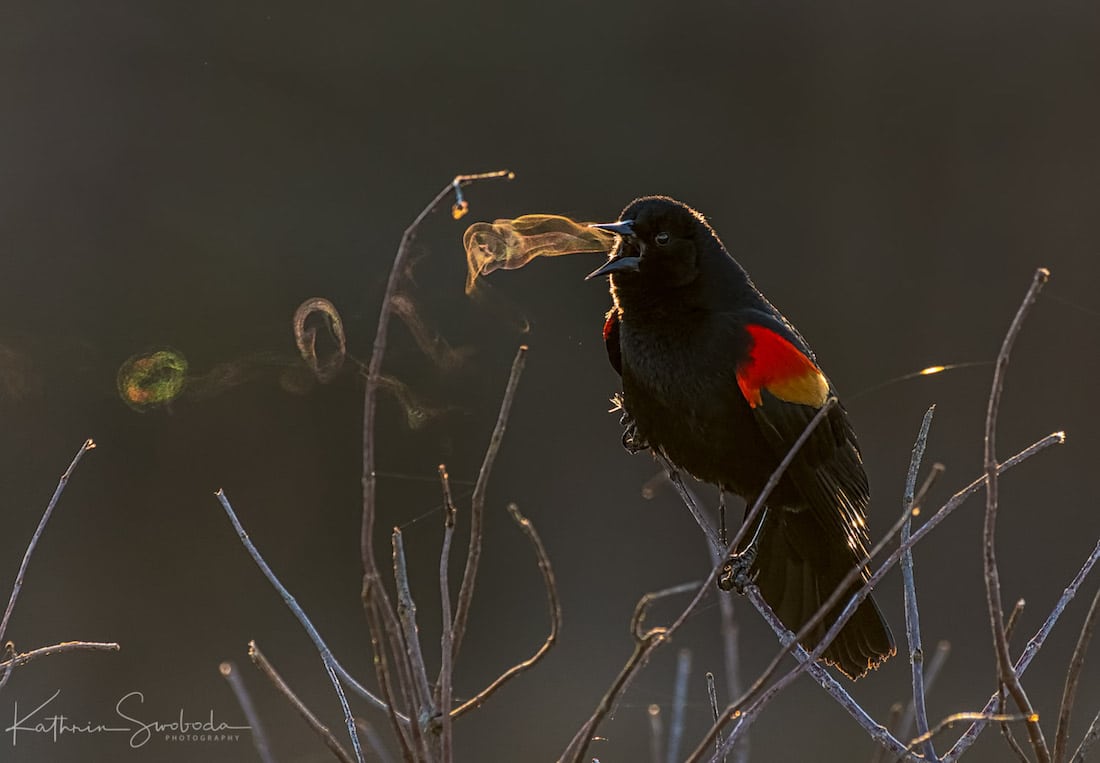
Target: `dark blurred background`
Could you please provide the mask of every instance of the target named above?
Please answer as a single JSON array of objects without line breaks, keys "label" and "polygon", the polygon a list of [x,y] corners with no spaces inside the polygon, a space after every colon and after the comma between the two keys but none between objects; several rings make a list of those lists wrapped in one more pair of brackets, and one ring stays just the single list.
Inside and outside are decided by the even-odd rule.
[{"label": "dark blurred background", "polygon": [[[425,358],[404,326],[395,323],[386,368],[433,417],[413,431],[399,402],[382,399],[379,429],[379,553],[388,559],[388,527],[403,527],[430,663],[436,662],[441,515],[434,467],[446,460],[461,498],[460,527],[468,526],[468,496],[517,344],[532,348],[489,497],[484,563],[455,691],[465,697],[540,644],[547,626],[541,582],[529,548],[503,510],[515,500],[539,527],[557,570],[565,619],[560,642],[541,666],[511,683],[457,728],[460,760],[555,760],[631,652],[628,619],[640,594],[704,576],[709,564],[697,527],[669,490],[645,501],[640,487],[657,472],[650,456],[623,453],[607,397],[618,388],[600,339],[606,287],[581,280],[600,258],[577,255],[491,276],[488,301],[466,298],[461,234],[469,222],[543,211],[607,221],[636,195],[669,193],[701,209],[768,296],[800,327],[845,399],[860,436],[873,486],[872,529],[881,531],[896,517],[910,446],[926,406],[938,403],[927,459],[947,464],[937,500],[979,475],[990,365],[871,388],[929,365],[991,360],[1037,265],[1054,272],[1014,351],[1000,426],[1001,457],[1063,427],[1069,440],[1003,478],[999,546],[1005,603],[1028,600],[1013,648],[1033,633],[1100,535],[1092,471],[1100,449],[1099,376],[1100,6],[1092,2],[370,3],[4,2],[0,38],[0,362],[0,589],[4,596],[56,479],[86,436],[100,444],[79,468],[37,550],[8,634],[23,649],[73,638],[121,641],[121,653],[52,656],[17,670],[0,697],[0,719],[61,693],[50,708],[77,721],[109,722],[123,693],[144,692],[143,720],[206,715],[244,723],[217,663],[237,660],[282,761],[327,761],[327,751],[249,664],[244,645],[253,638],[330,726],[341,728],[340,712],[311,643],[241,547],[212,493],[225,487],[249,533],[352,672],[370,678],[369,647],[359,599],[361,382],[351,361],[331,385],[306,388],[285,377],[296,361],[290,316],[304,298],[326,296],[342,311],[352,356],[367,359],[389,265],[404,227],[455,173],[510,168],[517,180],[468,188],[472,212],[457,224],[444,209],[423,224],[407,292],[424,327],[464,353],[465,363],[447,370]],[[954,651],[928,703],[932,718],[982,707],[995,685],[981,568],[981,498],[974,499],[915,551],[926,646],[948,638]],[[686,738],[692,744],[710,724],[703,672],[722,672],[714,599],[633,684],[590,752],[604,762],[648,760],[647,705],[671,703],[677,646],[693,649]],[[805,679],[765,712],[752,731],[753,760],[866,760],[873,746],[848,715]],[[2,738],[0,759],[16,761],[254,761],[251,743],[173,743],[157,738],[135,751],[118,735]],[[162,346],[184,353],[196,383],[169,408],[138,414],[119,400],[114,375],[128,356]],[[1066,664],[1097,579],[1075,600],[1025,679],[1051,738]],[[908,663],[900,656],[853,690],[878,719],[909,692]],[[775,637],[739,602],[744,673],[753,675],[775,654]],[[1100,674],[1091,662],[1083,678],[1074,742],[1100,704]],[[903,633],[900,577],[894,572],[877,595],[900,639]],[[972,759],[1005,760],[1009,752],[995,731],[986,733]],[[656,608],[651,623],[673,616],[681,601]]]}]

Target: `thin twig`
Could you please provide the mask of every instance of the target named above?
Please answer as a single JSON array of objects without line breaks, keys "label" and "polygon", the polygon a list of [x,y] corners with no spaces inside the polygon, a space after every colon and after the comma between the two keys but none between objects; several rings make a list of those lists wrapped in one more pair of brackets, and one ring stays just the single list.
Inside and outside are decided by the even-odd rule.
[{"label": "thin twig", "polygon": [[453,654],[451,597],[449,579],[450,552],[455,528],[456,510],[452,497],[448,472],[444,464],[440,464],[438,469],[444,501],[444,532],[439,565],[442,627],[441,632],[441,667],[436,686],[438,694],[437,705],[441,714],[441,725],[440,730],[442,763],[453,763],[453,724],[451,714],[453,699]]},{"label": "thin twig", "polygon": [[[693,598],[672,624],[666,628],[652,629],[639,639],[639,611],[644,618],[643,601],[636,607],[632,630],[636,639],[635,650],[613,682],[594,712],[573,738],[562,756],[562,762],[576,763],[583,758],[595,729],[638,670],[646,663],[651,652],[671,637],[695,611],[727,563],[723,561],[714,566],[706,579],[699,585]],[[838,401],[832,396],[816,413],[772,474],[726,550],[726,558],[734,552],[763,509],[765,503],[802,446]],[[694,498],[686,488],[679,491],[684,502],[694,503]]]},{"label": "thin twig", "polygon": [[[746,590],[746,596],[776,633],[782,644],[790,646],[794,656],[799,662],[798,666],[779,680],[744,710],[736,709],[719,719],[719,724],[723,724],[728,718],[738,721],[720,747],[718,754],[710,758],[711,763],[716,763],[719,757],[727,753],[753,722],[766,705],[804,670],[843,707],[874,740],[894,753],[904,755],[904,745],[890,734],[887,728],[879,724],[861,707],[818,660],[818,648],[809,653],[797,642],[796,637],[780,620],[760,594],[759,589],[754,586]],[[711,731],[687,760],[692,761],[700,760],[706,753],[706,747],[712,739],[717,739],[719,731],[713,727]],[[850,617],[850,609],[845,609],[842,617]],[[822,643],[827,644],[831,637],[827,634]]]},{"label": "thin twig", "polygon": [[[895,730],[901,727],[904,709],[901,702],[894,702],[891,707],[884,727],[896,737],[900,736]],[[870,763],[883,763],[888,748],[875,743]]]},{"label": "thin twig", "polygon": [[1005,627],[1006,639],[1011,640],[1012,635],[1026,604],[1025,599],[1018,599],[1008,617]]},{"label": "thin twig", "polygon": [[[809,653],[802,646],[798,637],[785,626],[760,594],[759,589],[754,586],[746,590],[746,595],[776,633],[783,647],[778,655],[783,656],[789,651],[793,653],[799,664],[766,689],[761,691],[763,684],[759,679],[744,697],[729,706],[687,760],[692,763],[701,759],[711,741],[718,738],[721,729],[727,721],[736,719],[740,721],[722,743],[719,754],[727,753],[765,707],[805,670],[867,731],[873,739],[897,754],[903,753],[904,745],[890,734],[888,729],[874,721],[866,712],[817,660],[863,600],[859,595],[854,596],[818,644]],[[904,520],[904,515],[879,543],[880,547],[898,533]],[[770,675],[777,664],[774,660],[762,675]],[[859,589],[864,597],[869,594],[870,586]],[[759,690],[759,696],[746,707],[745,706]],[[878,547],[870,553],[877,553]]]},{"label": "thin twig", "polygon": [[241,678],[236,666],[233,662],[226,661],[219,664],[219,671],[228,683],[234,694],[250,728],[254,746],[258,756],[263,763],[275,763],[275,759],[271,752],[270,745],[266,732],[246,686]]},{"label": "thin twig", "polygon": [[1100,711],[1098,711],[1085,735],[1073,756],[1072,763],[1084,763],[1086,754],[1093,744],[1100,740]]},{"label": "thin twig", "polygon": [[1027,717],[1027,728],[1031,743],[1040,763],[1050,763],[1050,753],[1035,711],[1013,667],[1006,634],[998,568],[995,551],[995,533],[998,505],[998,481],[995,443],[998,414],[1010,352],[1030,308],[1050,274],[1045,268],[1039,268],[1035,273],[1032,283],[1009,328],[997,358],[987,410],[984,444],[984,461],[987,497],[984,528],[983,554],[987,601],[996,656],[999,680],[1003,682],[1020,710]]},{"label": "thin twig", "polygon": [[[452,193],[461,201],[461,187],[476,181],[494,179],[511,179],[515,175],[506,171],[457,176],[441,190],[404,230],[389,275],[383,297],[371,355],[366,374],[363,417],[363,457],[362,480],[363,504],[360,540],[364,577],[362,589],[364,606],[368,620],[383,628],[376,640],[381,641],[383,633],[391,651],[399,650],[401,637],[397,619],[385,588],[381,585],[373,543],[373,531],[376,512],[375,425],[378,392],[382,378],[382,368],[387,342],[388,329],[393,310],[394,298],[419,226]],[[381,686],[390,685],[393,678],[380,672],[388,670],[388,660],[380,659],[376,650],[375,668]]]},{"label": "thin twig", "polygon": [[[719,595],[718,600],[724,661],[726,670],[727,690],[727,698],[739,697],[742,692],[739,653],[739,627],[735,618],[735,607],[732,595]],[[748,763],[749,755],[749,738],[747,733],[740,741],[735,750],[735,763]],[[707,543],[713,565],[724,563],[720,552]],[[726,535],[723,527],[722,536]],[[716,706],[715,713],[719,712]]]},{"label": "thin twig", "polygon": [[692,653],[689,649],[681,649],[678,654],[676,676],[674,687],[672,709],[672,715],[670,724],[666,759],[667,763],[675,763],[678,759],[683,736],[687,702],[687,684],[690,673]]},{"label": "thin twig", "polygon": [[305,629],[317,649],[335,690],[344,714],[346,725],[358,763],[363,763],[362,749],[355,727],[353,717],[335,667],[337,662],[317,630],[295,599],[282,584],[245,531],[223,490],[219,489],[215,494],[231,522],[238,537],[254,561],[264,574]]},{"label": "thin twig", "polygon": [[81,446],[68,467],[60,478],[57,486],[28,544],[14,582],[11,594],[3,616],[0,620],[0,643],[2,643],[16,602],[20,593],[31,557],[42,534],[73,472],[86,452],[95,448],[96,444],[89,438]]},{"label": "thin twig", "polygon": [[120,644],[113,642],[69,641],[38,648],[22,653],[16,653],[0,663],[0,669],[6,670],[24,665],[38,658],[52,655],[77,651],[120,651]]},{"label": "thin twig", "polygon": [[[700,507],[697,501],[685,501],[688,508],[699,527],[703,530],[711,549],[718,553],[724,553],[727,544],[722,541],[720,532],[714,528]],[[668,479],[680,494],[684,495],[689,492],[679,472],[663,452],[658,449],[655,453],[656,457],[663,465],[667,472]]]},{"label": "thin twig", "polygon": [[[1022,675],[1043,645],[1067,605],[1075,596],[1082,583],[1100,558],[1100,543],[1099,541],[1084,564],[1064,591],[1051,612],[1035,635],[1028,641],[1014,666],[1017,675]],[[943,763],[955,763],[976,740],[985,727],[987,722],[979,719],[972,724],[943,758]],[[996,708],[999,697],[996,691],[982,710],[982,715],[989,715]],[[1010,463],[1011,459],[1000,465],[1001,472]]]},{"label": "thin twig", "polygon": [[515,504],[508,504],[508,511],[513,519],[531,542],[536,554],[539,568],[543,577],[551,623],[549,633],[541,646],[531,657],[512,666],[475,696],[452,711],[451,716],[456,718],[480,706],[506,682],[538,663],[553,646],[556,642],[561,624],[561,608],[555,579],[549,558],[540,537],[531,521],[523,516]]},{"label": "thin twig", "polygon": [[950,715],[939,722],[928,733],[910,741],[907,749],[912,750],[943,731],[950,728],[956,723],[965,721],[980,722],[984,723],[995,722],[1002,723],[1027,721],[1026,716],[988,713],[963,712]]},{"label": "thin twig", "polygon": [[381,620],[379,598],[372,594],[371,588],[382,585],[376,573],[369,573],[364,576],[362,596],[368,625],[368,632],[372,650],[376,676],[379,682],[379,688],[391,727],[401,748],[402,756],[407,760],[413,757],[412,747],[414,743],[411,728],[414,724],[396,710],[396,699],[392,683],[393,677],[388,665],[387,650],[382,637],[386,632]]},{"label": "thin twig", "polygon": [[1057,728],[1054,751],[1054,760],[1058,763],[1064,762],[1067,749],[1071,717],[1075,702],[1077,688],[1087,651],[1097,619],[1100,614],[1100,588],[1098,588],[1082,626],[1067,670]]},{"label": "thin twig", "polygon": [[344,763],[355,763],[354,759],[334,736],[329,728],[324,725],[300,699],[293,691],[274,667],[263,654],[254,641],[249,641],[249,656],[253,663],[266,675],[273,685],[289,702],[294,709],[323,741],[336,757]]},{"label": "thin twig", "polygon": [[635,641],[635,649],[601,699],[595,710],[573,737],[559,761],[576,763],[582,759],[596,729],[605,716],[609,713],[636,673],[647,661],[653,649],[665,639],[671,629],[659,626],[643,631],[645,616],[650,605],[661,598],[695,591],[698,599],[701,588],[698,582],[691,582],[643,595],[637,603],[630,622],[630,631]]},{"label": "thin twig", "polygon": [[456,604],[453,627],[452,643],[453,659],[457,658],[465,632],[476,581],[482,546],[484,509],[489,478],[502,441],[520,377],[526,362],[527,345],[521,345],[515,355],[495,426],[480,469],[471,501],[471,521],[470,538],[465,569]]},{"label": "thin twig", "polygon": [[[927,661],[924,673],[924,690],[926,696],[930,694],[941,671],[951,651],[949,642],[945,640],[939,641],[931,659]],[[909,737],[915,718],[915,711],[914,704],[911,699],[907,704],[897,726],[888,723],[887,728],[896,729],[895,736],[900,739]]]},{"label": "thin twig", "polygon": [[[905,609],[906,631],[910,655],[914,712],[918,734],[922,736],[928,733],[929,729],[925,699],[924,670],[924,659],[919,622],[912,549],[903,554],[901,560]],[[925,450],[930,427],[935,409],[932,404],[925,414],[912,453],[904,490],[903,503],[907,516],[901,531],[901,543],[905,543],[911,535],[912,510],[914,503],[917,477]],[[930,761],[938,761],[930,736],[923,744],[923,755]]]},{"label": "thin twig", "polygon": [[[712,723],[717,722],[719,713],[717,693],[714,674],[708,671],[705,675],[709,701],[712,713]],[[720,753],[720,748],[721,740],[716,738],[716,753]]]},{"label": "thin twig", "polygon": [[393,763],[393,759],[388,750],[385,746],[381,737],[376,729],[364,719],[357,717],[355,721],[357,727],[380,762],[381,763]]},{"label": "thin twig", "polygon": [[392,534],[393,560],[397,596],[398,616],[401,623],[405,646],[404,651],[408,656],[414,681],[413,686],[419,706],[418,717],[430,717],[434,715],[435,710],[432,706],[432,691],[428,682],[427,671],[420,643],[416,617],[416,605],[410,589],[402,532],[395,527]]}]

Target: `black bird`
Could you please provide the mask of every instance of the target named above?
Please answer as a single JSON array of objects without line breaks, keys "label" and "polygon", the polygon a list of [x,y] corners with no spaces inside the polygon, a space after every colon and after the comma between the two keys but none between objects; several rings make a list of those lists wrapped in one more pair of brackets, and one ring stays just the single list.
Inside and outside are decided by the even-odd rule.
[{"label": "black bird", "polygon": [[[751,507],[777,466],[821,406],[835,393],[802,336],[754,285],[743,268],[733,259],[702,215],[672,198],[653,196],[631,202],[617,222],[595,226],[620,236],[608,262],[588,277],[609,275],[613,303],[603,330],[610,361],[622,378],[622,407],[629,426],[623,442],[633,451],[646,446],[658,449],[677,467],[744,498]],[[856,438],[843,407],[835,405],[799,452],[769,498],[762,523],[745,537],[754,538],[749,571],[763,596],[790,629],[797,632],[836,589],[844,576],[865,557],[869,541],[866,516],[870,490]],[[872,598],[866,599],[822,656],[852,679],[858,679],[896,653],[892,636]],[[802,643],[808,649],[817,644],[860,582]]]}]

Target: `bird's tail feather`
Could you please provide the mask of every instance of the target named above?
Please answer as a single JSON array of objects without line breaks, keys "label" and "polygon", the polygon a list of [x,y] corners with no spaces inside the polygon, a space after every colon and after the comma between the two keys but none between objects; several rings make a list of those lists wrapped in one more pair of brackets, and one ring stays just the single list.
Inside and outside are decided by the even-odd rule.
[{"label": "bird's tail feather", "polygon": [[[844,538],[831,537],[837,533],[818,522],[812,512],[771,508],[759,536],[754,573],[762,595],[787,627],[796,632],[812,617],[858,561]],[[872,598],[867,597],[821,657],[852,679],[858,679],[896,653],[890,631]],[[863,581],[857,580],[840,601],[803,641],[802,645],[809,650],[818,644]]]}]

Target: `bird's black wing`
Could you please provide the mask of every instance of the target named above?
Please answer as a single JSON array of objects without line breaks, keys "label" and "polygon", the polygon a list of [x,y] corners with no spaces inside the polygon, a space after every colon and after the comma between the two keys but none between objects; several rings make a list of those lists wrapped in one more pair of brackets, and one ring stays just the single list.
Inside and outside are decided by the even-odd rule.
[{"label": "bird's black wing", "polygon": [[[826,401],[836,394],[800,338],[783,319],[758,311],[748,311],[737,316],[738,321],[752,337],[750,356],[741,360],[737,373],[738,383],[760,429],[778,459],[784,457]],[[788,476],[825,527],[834,527],[842,531],[855,557],[861,559],[870,543],[865,514],[869,503],[869,490],[860,452],[845,409],[837,402],[804,444],[789,468]]]}]

